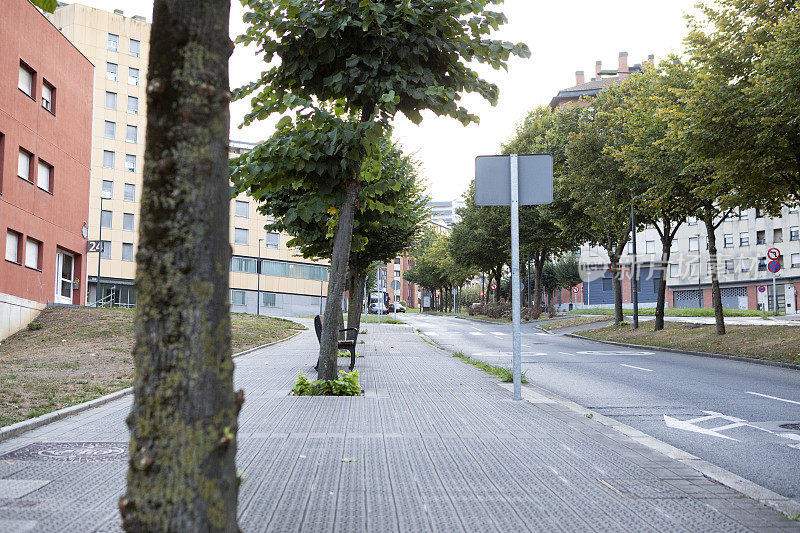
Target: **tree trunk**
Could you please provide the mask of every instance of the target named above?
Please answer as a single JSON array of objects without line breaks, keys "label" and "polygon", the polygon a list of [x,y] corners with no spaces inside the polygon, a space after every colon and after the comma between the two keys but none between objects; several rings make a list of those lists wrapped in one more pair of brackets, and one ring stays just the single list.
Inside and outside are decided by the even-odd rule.
[{"label": "tree trunk", "polygon": [[338,353],[338,328],[341,318],[342,299],[346,286],[346,280],[347,268],[349,260],[356,200],[358,196],[359,186],[359,176],[356,172],[346,186],[346,196],[339,213],[339,219],[335,233],[323,327],[320,344],[318,374],[320,379],[331,380],[337,379]]},{"label": "tree trunk", "polygon": [[233,393],[228,275],[231,250],[229,242],[229,178],[228,155],[229,123],[228,61],[233,47],[228,37],[230,2],[202,0],[195,1],[155,0],[149,58],[146,142],[136,282],[137,304],[135,324],[133,407],[126,421],[131,431],[126,493],[118,501],[125,531],[239,531],[236,519],[239,480],[235,468],[237,417],[244,393]]},{"label": "tree trunk", "polygon": [[[724,321],[724,314],[721,299],[721,293],[719,285],[717,262],[717,249],[714,222],[713,210],[705,210],[704,221],[707,232],[707,236],[709,247],[709,260],[711,268],[712,290],[712,302],[715,314],[716,328],[717,335],[724,335],[726,332]],[[698,264],[698,274],[702,265]]]},{"label": "tree trunk", "polygon": [[497,288],[495,291],[495,302],[499,302],[500,298],[498,297],[499,295],[500,287],[502,276],[503,265],[500,265],[495,271],[495,279]]},{"label": "tree trunk", "polygon": [[348,291],[349,291],[347,328],[355,328],[360,329],[360,321],[363,310],[364,294],[366,278],[366,272],[361,272],[351,269],[348,275]]},{"label": "tree trunk", "polygon": [[661,240],[662,242],[662,253],[660,269],[661,277],[660,276],[657,298],[657,304],[655,312],[654,331],[660,331],[664,329],[664,321],[665,305],[667,282],[667,270],[671,254],[671,248],[673,240],[673,236],[671,232],[671,228],[665,223],[664,230],[664,235]]},{"label": "tree trunk", "polygon": [[535,267],[535,280],[534,289],[535,293],[534,298],[534,307],[539,313],[542,312],[542,284],[543,268],[545,261],[545,255],[537,252],[534,259]]},{"label": "tree trunk", "polygon": [[614,298],[615,308],[615,323],[620,324],[624,321],[622,302],[621,273],[619,262],[620,257],[613,253],[610,258],[613,281]]}]

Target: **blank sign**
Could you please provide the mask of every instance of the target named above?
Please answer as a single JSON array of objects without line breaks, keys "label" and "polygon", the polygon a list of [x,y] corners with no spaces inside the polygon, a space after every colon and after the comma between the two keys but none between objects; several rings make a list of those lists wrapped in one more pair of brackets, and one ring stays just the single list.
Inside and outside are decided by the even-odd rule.
[{"label": "blank sign", "polygon": [[[476,156],[475,193],[475,201],[477,205],[486,206],[506,206],[511,204],[510,175],[510,156],[505,155]],[[553,203],[553,158],[548,154],[518,155],[519,187],[519,205],[536,205]]]}]

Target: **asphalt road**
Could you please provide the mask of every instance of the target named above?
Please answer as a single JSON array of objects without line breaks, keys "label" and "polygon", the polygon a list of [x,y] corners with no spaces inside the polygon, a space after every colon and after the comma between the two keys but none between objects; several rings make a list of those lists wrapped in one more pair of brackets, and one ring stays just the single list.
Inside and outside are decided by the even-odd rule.
[{"label": "asphalt road", "polygon": [[[750,363],[663,352],[628,349],[542,332],[530,325],[522,325],[522,350],[523,370],[531,382],[597,412],[613,418],[785,496],[800,501],[800,432],[781,428],[784,423],[800,424],[800,371]],[[401,318],[445,348],[496,364],[511,366],[511,325],[408,313]]]}]

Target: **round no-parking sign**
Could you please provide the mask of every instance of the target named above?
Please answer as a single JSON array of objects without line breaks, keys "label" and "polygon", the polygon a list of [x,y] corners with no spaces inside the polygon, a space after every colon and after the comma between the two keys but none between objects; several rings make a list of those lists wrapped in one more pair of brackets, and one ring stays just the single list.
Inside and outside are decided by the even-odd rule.
[{"label": "round no-parking sign", "polygon": [[578,293],[580,291],[580,287],[578,286],[576,286],[572,288],[572,292],[574,293]]},{"label": "round no-parking sign", "polygon": [[758,286],[758,292],[762,292],[762,293],[766,291],[766,286],[765,286],[761,285],[763,286]]},{"label": "round no-parking sign", "polygon": [[491,290],[496,290],[497,288],[497,284],[492,282],[490,286]]},{"label": "round no-parking sign", "polygon": [[777,261],[771,261],[768,265],[768,270],[772,273],[777,273],[781,270],[781,266],[779,262]]}]

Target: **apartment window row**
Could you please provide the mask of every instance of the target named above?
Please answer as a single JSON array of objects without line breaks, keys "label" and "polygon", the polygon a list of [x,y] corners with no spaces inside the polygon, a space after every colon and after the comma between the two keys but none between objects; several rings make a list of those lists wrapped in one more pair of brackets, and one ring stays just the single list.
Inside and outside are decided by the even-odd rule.
[{"label": "apartment window row", "polygon": [[[19,66],[18,89],[35,101],[37,98],[36,91],[38,80],[37,72],[21,60]],[[54,86],[46,80],[42,78],[41,83],[41,103],[42,107],[51,113],[55,115],[55,102],[56,90]]]},{"label": "apartment window row", "polygon": [[[113,140],[116,139],[116,122],[106,120],[104,123],[104,138]],[[138,141],[138,128],[134,125],[126,125],[125,138],[126,142],[135,143]]]},{"label": "apartment window row", "polygon": [[[101,229],[113,229],[113,210],[101,210],[100,225]],[[122,230],[128,232],[135,232],[135,215],[131,213],[123,213],[123,219]]]},{"label": "apartment window row", "polygon": [[[234,289],[230,291],[230,301],[231,305],[242,306],[246,306],[246,291]],[[261,307],[276,307],[277,303],[276,293],[261,292]]]},{"label": "apartment window row", "polygon": [[[109,33],[107,43],[107,50],[115,52],[119,52],[120,37],[116,34]],[[133,39],[129,39],[129,44],[128,51],[130,56],[135,57],[140,57],[141,49],[141,44],[139,40]]]},{"label": "apartment window row", "polygon": [[[116,162],[116,155],[115,151],[103,150],[103,159],[102,164],[103,168],[114,169]],[[136,155],[130,154],[125,154],[125,171],[130,172],[136,172],[137,160]]]},{"label": "apartment window row", "polygon": [[18,158],[18,167],[17,176],[31,183],[35,183],[37,187],[51,194],[53,193],[54,175],[54,167],[50,164],[22,147],[19,147]]},{"label": "apartment window row", "polygon": [[[121,245],[121,252],[120,259],[125,262],[134,262],[134,247],[133,243],[122,242]],[[107,240],[102,240],[103,248],[100,254],[100,259],[113,259],[112,250],[112,242]]]},{"label": "apartment window row", "polygon": [[[114,199],[114,182],[110,180],[102,180],[101,197],[105,199]],[[134,202],[136,199],[136,185],[131,183],[124,183],[123,194],[123,200],[126,202]]]},{"label": "apartment window row", "polygon": [[[105,108],[109,110],[117,110],[117,93],[110,91],[106,91],[105,96]],[[138,97],[132,96],[127,96],[127,105],[126,109],[129,114],[138,115],[139,101]]]},{"label": "apartment window row", "polygon": [[[300,264],[269,260],[262,260],[261,267],[261,274],[263,275],[322,281],[328,281],[328,271],[327,267],[315,265]],[[256,274],[257,270],[257,259],[238,256],[233,256],[231,260],[231,265],[230,270],[233,272]]]},{"label": "apartment window row", "polygon": [[11,229],[7,229],[6,237],[5,260],[32,269],[42,271],[42,261],[43,245],[41,241]]},{"label": "apartment window row", "polygon": [[[117,63],[107,62],[106,75],[106,79],[112,81],[118,81],[119,67]],[[140,81],[139,69],[132,67],[128,67],[128,83],[135,86],[138,86]]]},{"label": "apartment window row", "polygon": [[[719,272],[723,272],[727,274],[732,274],[736,272],[736,262],[739,261],[740,265],[740,271],[743,273],[750,273],[754,267],[760,272],[768,272],[768,259],[765,257],[757,258],[726,259],[718,264]],[[681,264],[669,264],[669,276],[673,278],[678,278],[682,277],[681,268]],[[800,268],[800,253],[794,253],[790,255],[790,264],[791,268]],[[689,264],[688,277],[695,277],[699,275],[698,269],[699,264],[696,262]],[[706,262],[706,274],[710,275],[712,270],[712,266],[711,262]],[[783,256],[777,258],[782,268],[785,266]]]}]

